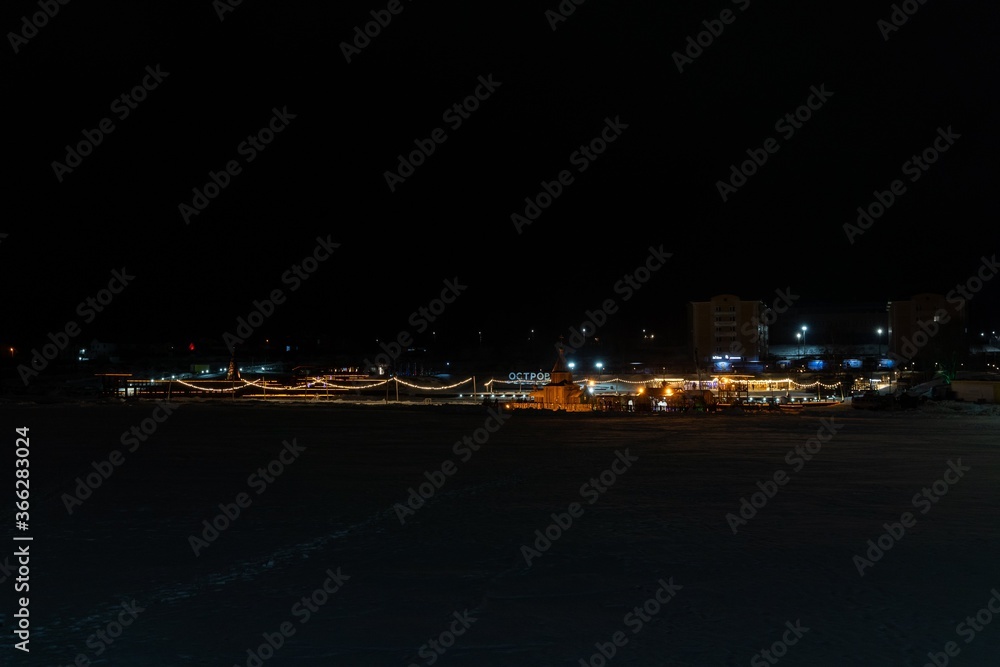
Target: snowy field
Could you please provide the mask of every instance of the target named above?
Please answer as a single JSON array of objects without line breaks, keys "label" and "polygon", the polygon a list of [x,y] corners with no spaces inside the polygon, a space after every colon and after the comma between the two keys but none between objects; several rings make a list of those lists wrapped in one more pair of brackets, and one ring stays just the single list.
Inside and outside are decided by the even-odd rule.
[{"label": "snowy field", "polygon": [[3,551],[3,664],[88,665],[512,666],[921,665],[994,666],[1000,663],[1000,512],[1000,416],[934,408],[881,414],[842,407],[806,409],[796,414],[701,415],[504,413],[500,419],[478,406],[316,406],[190,403],[168,413],[140,405],[19,405],[0,408],[5,446],[12,452],[18,426],[30,428],[30,529],[14,530],[13,474],[2,512],[9,534],[30,534],[30,655],[15,650],[10,632],[16,607],[14,545]]}]

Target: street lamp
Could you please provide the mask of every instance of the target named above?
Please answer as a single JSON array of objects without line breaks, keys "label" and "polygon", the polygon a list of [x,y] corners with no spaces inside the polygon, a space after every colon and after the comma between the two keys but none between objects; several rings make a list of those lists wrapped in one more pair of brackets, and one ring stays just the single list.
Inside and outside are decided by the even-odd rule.
[{"label": "street lamp", "polygon": [[801,328],[802,334],[802,339],[803,351],[804,353],[807,348],[806,343],[806,336],[807,326],[803,325]]},{"label": "street lamp", "polygon": [[802,333],[796,333],[797,342],[798,350],[798,355],[801,359],[802,353]]},{"label": "street lamp", "polygon": [[595,363],[595,365],[598,370],[598,380],[600,380],[600,378],[603,368],[603,363],[599,361]]},{"label": "street lamp", "polygon": [[990,360],[990,352],[993,351],[993,356],[996,360],[996,347],[1000,340],[995,331],[991,331],[990,337],[986,337],[985,333],[980,334],[981,337],[985,337],[985,341],[983,344],[983,351],[984,363],[988,372],[991,367]]},{"label": "street lamp", "polygon": [[878,338],[877,357],[880,358],[881,356],[881,336],[883,332],[882,328],[878,328],[877,331]]},{"label": "street lamp", "polygon": [[994,350],[993,353],[993,358],[995,362],[997,358],[996,349],[998,342],[1000,342],[1000,337],[998,337],[996,331],[991,331],[991,339]]}]

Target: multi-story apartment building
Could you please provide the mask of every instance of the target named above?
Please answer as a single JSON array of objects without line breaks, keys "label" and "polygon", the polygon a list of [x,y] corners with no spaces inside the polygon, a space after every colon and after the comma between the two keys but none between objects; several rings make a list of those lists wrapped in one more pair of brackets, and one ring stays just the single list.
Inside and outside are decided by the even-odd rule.
[{"label": "multi-story apartment building", "polygon": [[766,306],[760,301],[745,301],[732,294],[721,294],[703,302],[690,302],[687,306],[690,351],[695,362],[700,365],[710,365],[714,362],[734,359],[738,361],[758,361],[767,357],[768,330],[764,313]]}]

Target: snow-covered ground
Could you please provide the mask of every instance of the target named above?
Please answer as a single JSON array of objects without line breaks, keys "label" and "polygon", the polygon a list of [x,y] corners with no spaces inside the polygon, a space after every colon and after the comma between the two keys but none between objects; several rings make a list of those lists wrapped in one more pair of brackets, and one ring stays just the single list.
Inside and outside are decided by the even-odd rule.
[{"label": "snow-covered ground", "polygon": [[[167,416],[152,405],[14,405],[0,408],[8,448],[13,450],[16,426],[29,426],[31,437],[30,657],[4,643],[2,664],[70,665],[82,655],[93,665],[553,666],[602,665],[601,646],[610,665],[747,665],[780,664],[922,666],[953,641],[950,665],[995,666],[1000,652],[1000,615],[987,610],[994,589],[1000,589],[1000,421],[995,406],[933,405],[915,411],[876,413],[841,406],[778,414],[712,415],[515,412],[502,422],[479,406],[280,405],[192,403]],[[120,464],[69,515],[66,496],[114,451]],[[191,542],[225,505],[244,501],[239,516],[195,552]],[[2,613],[9,630],[17,596],[7,575]],[[424,482],[425,501],[404,509],[408,496]],[[13,493],[1,514],[14,534]],[[279,647],[252,658],[268,634]]]}]

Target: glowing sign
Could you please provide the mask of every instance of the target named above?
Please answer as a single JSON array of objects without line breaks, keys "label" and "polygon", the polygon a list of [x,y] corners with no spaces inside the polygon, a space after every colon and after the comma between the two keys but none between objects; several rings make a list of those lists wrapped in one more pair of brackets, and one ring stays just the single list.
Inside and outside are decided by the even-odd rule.
[{"label": "glowing sign", "polygon": [[530,382],[549,382],[551,378],[551,373],[533,372],[522,373],[520,372],[511,372],[508,376],[509,381]]}]

